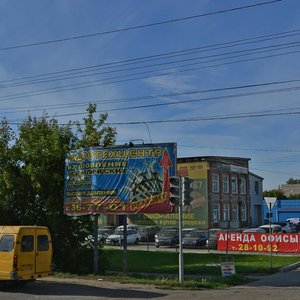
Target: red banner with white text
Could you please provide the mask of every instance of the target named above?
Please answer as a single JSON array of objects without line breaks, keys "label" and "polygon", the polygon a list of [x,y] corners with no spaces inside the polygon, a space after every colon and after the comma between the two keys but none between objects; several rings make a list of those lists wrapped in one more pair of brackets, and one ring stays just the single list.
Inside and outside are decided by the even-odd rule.
[{"label": "red banner with white text", "polygon": [[257,233],[221,232],[218,235],[218,250],[238,251],[249,252],[271,252],[286,253],[300,253],[300,233],[292,234],[280,233],[282,234]]}]

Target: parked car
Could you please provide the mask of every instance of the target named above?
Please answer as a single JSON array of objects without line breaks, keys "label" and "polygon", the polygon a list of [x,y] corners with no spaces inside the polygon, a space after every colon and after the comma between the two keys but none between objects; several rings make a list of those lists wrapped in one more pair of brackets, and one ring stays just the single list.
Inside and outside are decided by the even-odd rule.
[{"label": "parked car", "polygon": [[218,245],[218,232],[225,231],[226,231],[226,229],[222,229],[214,228],[215,229],[210,229],[208,234],[208,238],[206,242],[206,247],[209,249],[217,249]]},{"label": "parked car", "polygon": [[281,225],[277,224],[264,224],[266,225],[262,225],[258,227],[261,228],[267,233],[269,233],[270,232],[270,228],[271,226],[271,233],[280,233],[282,232],[282,228]]},{"label": "parked car", "polygon": [[[116,228],[115,232],[107,237],[105,242],[108,244],[114,245],[121,244],[122,246],[124,238],[123,230],[117,229]],[[127,232],[127,243],[130,244],[138,244],[141,238],[140,234],[136,230],[132,229],[128,229]]]},{"label": "parked car", "polygon": [[160,227],[156,226],[145,226],[139,230],[139,232],[141,236],[141,241],[144,242],[154,242],[155,240],[155,236],[161,229]]},{"label": "parked car", "polygon": [[114,228],[112,227],[100,227],[98,230],[98,241],[102,243],[104,243],[107,237],[113,233],[114,232]]},{"label": "parked car", "polygon": [[[128,230],[132,229],[137,231],[139,230],[139,226],[134,224],[127,224],[127,230]],[[116,228],[118,230],[122,230],[124,229],[124,225],[121,225]]]},{"label": "parked car", "polygon": [[197,248],[202,247],[206,245],[206,241],[208,237],[208,233],[207,231],[205,232],[197,230],[198,231],[193,231],[189,233],[183,238],[182,243],[183,247],[186,248]]},{"label": "parked car", "polygon": [[257,227],[255,228],[250,228],[243,230],[243,233],[265,233],[265,230],[262,228]]},{"label": "parked car", "polygon": [[282,232],[285,233],[296,233],[298,231],[296,225],[293,223],[286,221],[282,221],[280,222],[275,222],[272,224],[276,225],[280,225],[282,229]]},{"label": "parked car", "polygon": [[194,231],[198,231],[198,229],[196,228],[183,228],[182,231],[182,237],[184,237]]},{"label": "parked car", "polygon": [[178,244],[179,240],[179,229],[175,227],[173,228],[164,228],[158,232],[155,236],[155,245],[157,248],[161,246],[167,246],[174,247]]}]

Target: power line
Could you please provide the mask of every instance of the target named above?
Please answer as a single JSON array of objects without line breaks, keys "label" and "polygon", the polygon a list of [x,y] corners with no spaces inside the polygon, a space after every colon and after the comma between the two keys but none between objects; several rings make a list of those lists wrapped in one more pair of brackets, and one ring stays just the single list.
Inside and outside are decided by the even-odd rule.
[{"label": "power line", "polygon": [[66,73],[76,74],[90,72],[90,70],[94,70],[111,68],[119,65],[124,66],[133,64],[146,62],[163,59],[167,58],[193,54],[195,53],[204,52],[239,46],[251,43],[255,43],[262,42],[289,37],[295,36],[300,34],[300,29],[296,29],[288,31],[282,32],[242,39],[221,43],[179,50],[162,53],[135,58],[112,62],[95,65],[81,67],[41,74],[0,81],[0,83],[6,83],[42,77],[53,78],[61,76]]},{"label": "power line", "polygon": [[294,115],[298,115],[300,114],[300,110],[296,112],[290,112],[268,113],[262,113],[242,114],[233,116],[227,115],[221,116],[199,117],[181,119],[159,120],[138,121],[126,122],[113,122],[105,123],[108,125],[138,125],[146,122],[146,123],[150,124],[167,123],[189,122],[211,121],[220,120],[225,120],[240,119],[251,118],[266,117],[275,116]]},{"label": "power line", "polygon": [[[171,61],[164,62],[147,65],[137,66],[123,69],[119,69],[94,73],[82,74],[82,72],[77,73],[73,73],[69,75],[65,75],[64,77],[58,76],[47,77],[42,79],[30,80],[7,84],[2,84],[0,87],[3,88],[7,88],[30,85],[35,84],[47,83],[57,81],[88,77],[120,72],[156,67],[178,63],[201,60],[203,59],[221,57],[217,59],[212,59],[189,64],[174,66],[162,69],[147,71],[148,72],[154,72],[158,71],[171,69],[175,67],[177,68],[191,66],[189,65],[201,64],[227,59],[236,58],[251,55],[264,53],[272,51],[276,51],[283,50],[300,46],[300,41],[294,41],[295,42],[260,47],[241,50],[223,53],[196,57],[187,58],[179,60]],[[121,75],[123,76],[113,77],[114,78],[121,78],[128,75]],[[100,69],[92,70],[95,71],[102,70]],[[191,55],[188,53],[184,55]],[[233,56],[229,56],[233,54]]]},{"label": "power line", "polygon": [[[203,117],[203,116],[187,118],[183,119],[155,120],[141,121],[119,122],[108,122],[105,124],[109,126],[112,125],[138,125],[147,123],[148,124],[169,123],[196,122],[205,121],[226,120],[237,119],[256,118],[273,116],[296,115],[300,115],[300,108],[291,108],[289,109],[285,109],[271,110],[255,112],[238,113],[234,114],[219,115]],[[64,114],[53,116],[46,116],[46,118],[62,117],[76,115],[80,115],[85,113],[74,113],[72,114]],[[19,123],[11,121],[10,120],[9,124],[19,124]],[[299,111],[290,111],[296,109]],[[62,125],[70,125],[68,124],[59,124]],[[287,112],[282,112],[285,110]]]},{"label": "power line", "polygon": [[101,32],[76,36],[39,42],[30,43],[5,47],[0,48],[0,51],[10,50],[43,45],[58,43],[74,40],[77,40],[96,36],[100,36],[110,34],[123,32],[133,30],[162,25],[178,22],[190,20],[202,17],[232,12],[240,10],[253,8],[266,5],[273,4],[277,2],[281,2],[284,0],[274,0],[270,1],[264,2],[243,6],[235,7],[228,9],[221,10],[217,11],[190,16],[178,18],[157,22],[139,25],[123,28],[117,29]]},{"label": "power line", "polygon": [[192,148],[209,149],[226,150],[245,151],[265,152],[283,152],[296,153],[300,153],[300,148],[299,150],[295,149],[294,150],[284,149],[276,149],[252,148],[248,148],[230,147],[224,147],[206,146],[197,146],[179,145],[181,144],[177,145],[181,147]]},{"label": "power line", "polygon": [[280,174],[292,176],[300,176],[300,174],[293,174],[285,172],[280,171],[268,170],[263,169],[255,168],[252,167],[251,169],[260,171],[269,173]]},{"label": "power line", "polygon": [[[71,84],[59,87],[48,88],[35,91],[24,92],[20,93],[11,94],[0,97],[0,101],[4,101],[28,97],[38,96],[48,94],[67,91],[75,90],[103,85],[112,84],[137,80],[159,76],[164,76],[176,73],[179,73],[193,71],[208,68],[221,66],[244,62],[248,62],[263,59],[285,55],[295,54],[300,52],[300,50],[296,51],[291,51],[289,52],[263,56],[252,58],[247,59],[243,59],[222,63],[213,64],[205,66],[197,67],[193,67],[188,69],[178,70],[174,71],[172,67],[151,71],[147,71],[108,78],[98,80],[90,81],[92,83],[87,82]],[[155,72],[159,72],[161,73],[149,75],[148,73],[152,73]],[[131,77],[131,76],[137,76],[132,78],[120,79],[119,78]],[[171,69],[171,71],[162,72],[160,71]],[[185,67],[190,65],[179,66],[181,67]],[[102,82],[107,81],[109,82]]]},{"label": "power line", "polygon": [[[274,85],[278,85],[283,84],[300,82],[300,79],[293,79],[295,80],[290,80],[269,82],[236,86],[194,91],[188,91],[177,93],[172,93],[156,95],[152,95],[136,97],[112,99],[109,99],[97,101],[93,101],[93,103],[98,104],[102,104],[133,101],[142,100],[146,100],[158,98],[167,98],[177,96],[182,96],[200,94],[205,93],[218,92],[222,92],[234,90],[247,89],[256,87],[264,87]],[[300,86],[294,86],[285,88],[264,90],[255,92],[251,92],[234,94],[217,96],[213,96],[199,99],[179,100],[171,102],[163,103],[150,104],[137,106],[130,106],[124,107],[105,110],[106,112],[122,110],[126,110],[146,108],[173,105],[182,104],[205,101],[217,100],[233,98],[249,96],[253,96],[265,94],[294,91],[300,89]],[[71,103],[70,105],[62,104],[63,107],[54,105],[42,106],[41,110],[45,110],[45,108],[49,107],[53,109],[62,108],[67,108],[76,106],[76,103]],[[67,115],[77,115],[86,114],[83,112],[78,113],[71,113]],[[86,102],[82,104],[77,104],[77,107],[86,105],[91,102]],[[6,113],[13,113],[17,111],[10,112],[3,111]],[[55,116],[61,116],[60,114]]]}]

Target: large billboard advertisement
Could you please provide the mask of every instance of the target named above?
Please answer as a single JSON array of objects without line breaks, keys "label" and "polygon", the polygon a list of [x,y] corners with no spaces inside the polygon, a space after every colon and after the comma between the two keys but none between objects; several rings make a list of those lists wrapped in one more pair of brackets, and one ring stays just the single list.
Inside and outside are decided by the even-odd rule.
[{"label": "large billboard advertisement", "polygon": [[176,167],[176,143],[165,143],[163,144],[152,144],[130,145],[111,147],[97,147],[74,150],[67,153],[65,172],[64,213],[68,215],[76,216],[90,214],[125,214],[148,213],[165,213],[171,211],[171,206],[169,202],[169,177],[175,175]]},{"label": "large billboard advertisement", "polygon": [[284,233],[280,234],[258,233],[241,233],[235,232],[231,233],[221,232],[218,235],[218,250],[222,250],[245,252],[269,252],[271,251],[275,253],[300,253],[300,233]]},{"label": "large billboard advertisement", "polygon": [[[190,206],[183,206],[183,225],[185,228],[190,227],[196,227],[205,230],[209,229],[208,218],[207,174],[208,165],[207,162],[184,162],[182,163],[177,163],[177,174],[180,176],[184,176],[193,179],[191,183],[191,190],[190,195],[191,199]],[[149,214],[132,216],[130,218],[134,223],[142,225],[156,225],[160,227],[174,226],[178,226],[179,217],[177,212],[173,210],[173,213],[167,214]],[[176,206],[172,207],[176,210]]]}]

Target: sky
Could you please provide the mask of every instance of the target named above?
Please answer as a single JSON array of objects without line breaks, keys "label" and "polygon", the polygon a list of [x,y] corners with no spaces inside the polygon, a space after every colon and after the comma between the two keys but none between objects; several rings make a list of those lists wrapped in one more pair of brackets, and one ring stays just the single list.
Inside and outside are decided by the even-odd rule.
[{"label": "sky", "polygon": [[300,0],[273,1],[269,0],[150,0],[0,0],[0,118],[6,118],[13,129],[17,131],[17,124],[25,120],[28,115],[40,117],[44,114],[57,119],[60,124],[83,119],[88,103],[96,103],[98,113],[108,112],[107,123],[117,129],[117,144],[121,145],[131,141],[135,143],[154,143],[177,142],[177,157],[204,156],[225,156],[250,158],[249,168],[252,173],[264,178],[263,190],[276,189],[290,178],[300,178],[300,146],[299,125],[300,103],[299,99],[300,79]]}]

